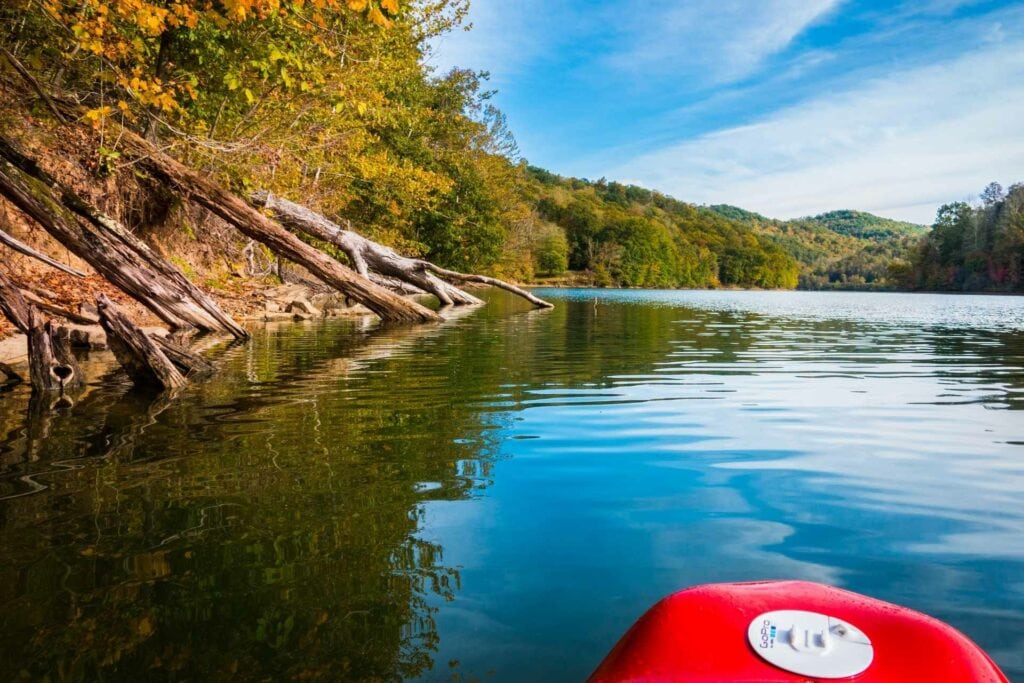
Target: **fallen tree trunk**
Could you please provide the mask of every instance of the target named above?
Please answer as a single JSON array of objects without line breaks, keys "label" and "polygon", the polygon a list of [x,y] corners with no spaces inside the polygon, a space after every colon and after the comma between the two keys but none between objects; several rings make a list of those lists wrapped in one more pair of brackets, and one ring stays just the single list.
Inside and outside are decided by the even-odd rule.
[{"label": "fallen tree trunk", "polygon": [[8,163],[0,163],[0,193],[45,228],[52,236],[118,287],[136,299],[172,327],[194,326],[207,331],[226,331],[239,338],[247,338],[247,333],[219,308],[216,303],[194,285],[173,265],[161,257],[117,222],[104,214],[41,169],[36,162],[21,153],[7,140],[0,135],[0,157]]},{"label": "fallen tree trunk", "polygon": [[286,226],[336,246],[349,257],[356,271],[365,277],[384,276],[378,281],[386,287],[390,278],[412,285],[418,290],[435,295],[443,305],[459,305],[482,304],[481,300],[443,281],[418,267],[415,260],[401,256],[391,249],[372,241],[353,231],[346,229],[307,208],[264,191],[254,193],[250,200],[256,207],[269,209],[276,219]]},{"label": "fallen tree trunk", "polygon": [[232,225],[245,235],[269,247],[273,252],[301,265],[325,282],[355,301],[364,305],[385,320],[395,322],[423,322],[440,320],[438,315],[417,303],[394,293],[358,274],[319,250],[307,244],[235,195],[164,153],[138,135],[125,131],[121,139],[122,148],[139,159],[141,165],[180,193]]},{"label": "fallen tree trunk", "polygon": [[483,275],[462,273],[442,268],[426,261],[421,261],[422,268],[439,276],[462,282],[472,282],[491,286],[502,289],[525,299],[538,308],[553,308],[554,305],[517,286],[495,278]]},{"label": "fallen tree trunk", "polygon": [[454,286],[442,278],[463,282],[473,282],[501,288],[525,299],[537,307],[550,308],[551,304],[514,285],[488,276],[461,273],[441,268],[425,260],[406,257],[349,229],[344,228],[308,208],[261,190],[251,196],[252,203],[259,207],[269,209],[278,220],[289,227],[336,246],[347,255],[359,273],[365,276],[378,275],[405,283],[437,297],[443,305],[463,305],[483,303],[480,299]]},{"label": "fallen tree trunk", "polygon": [[66,328],[56,327],[49,321],[44,320],[32,305],[27,302],[19,290],[4,273],[0,272],[0,309],[11,322],[27,336],[29,356],[29,376],[34,390],[45,392],[60,392],[80,386],[85,382],[70,348],[69,336]]},{"label": "fallen tree trunk", "polygon": [[186,385],[186,379],[152,339],[130,321],[124,313],[120,311],[112,301],[102,293],[97,295],[97,306],[99,310],[100,322],[106,333],[108,346],[135,383],[142,386],[155,386],[164,390],[173,390]]}]

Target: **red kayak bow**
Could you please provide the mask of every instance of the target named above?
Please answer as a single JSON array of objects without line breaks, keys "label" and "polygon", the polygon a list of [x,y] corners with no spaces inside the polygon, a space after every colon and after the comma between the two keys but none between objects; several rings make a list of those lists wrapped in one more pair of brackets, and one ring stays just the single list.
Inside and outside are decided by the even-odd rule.
[{"label": "red kayak bow", "polygon": [[698,586],[664,598],[637,621],[589,678],[592,683],[631,681],[679,681],[683,683],[803,683],[844,680],[860,683],[1008,683],[1007,678],[980,648],[951,626],[918,612],[844,590],[808,582],[782,581]]}]

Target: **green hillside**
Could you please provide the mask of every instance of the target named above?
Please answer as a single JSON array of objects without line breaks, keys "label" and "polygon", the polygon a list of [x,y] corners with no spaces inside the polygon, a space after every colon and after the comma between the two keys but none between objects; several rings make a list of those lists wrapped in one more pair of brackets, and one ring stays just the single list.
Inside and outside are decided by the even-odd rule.
[{"label": "green hillside", "polygon": [[[647,287],[710,287],[723,286],[777,288],[794,288],[798,281],[799,265],[783,246],[767,235],[758,234],[749,224],[641,187],[600,180],[595,182],[559,176],[539,168],[529,167],[535,211],[542,220],[561,229],[565,237],[566,263],[569,269],[588,273],[594,284]],[[557,246],[552,241],[542,254]]]},{"label": "green hillside", "polygon": [[784,221],[771,218],[733,206],[717,205],[708,208],[721,216],[744,223],[756,233],[776,243],[800,263],[799,287],[806,289],[887,289],[897,285],[891,274],[891,263],[907,260],[914,246],[927,231],[927,227],[851,210],[832,211],[811,217]]},{"label": "green hillside", "polygon": [[817,215],[810,219],[824,225],[831,230],[838,233],[854,237],[878,241],[895,237],[914,236],[921,236],[927,232],[928,228],[922,225],[880,217],[869,213],[853,210],[838,210]]}]

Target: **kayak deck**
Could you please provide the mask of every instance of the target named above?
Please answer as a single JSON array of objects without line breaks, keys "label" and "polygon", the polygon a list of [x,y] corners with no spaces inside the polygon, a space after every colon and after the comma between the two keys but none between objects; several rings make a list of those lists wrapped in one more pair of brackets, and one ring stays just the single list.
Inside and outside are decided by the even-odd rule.
[{"label": "kayak deck", "polygon": [[[590,678],[591,683],[627,681],[681,681],[685,683],[808,683],[814,681],[846,680],[861,683],[907,683],[915,681],[934,683],[1009,683],[988,656],[963,634],[941,621],[906,608],[833,587],[808,582],[780,581],[769,582],[703,585],[684,590],[663,599],[638,620],[607,656]],[[815,659],[834,655],[837,649],[827,635],[800,631],[800,641],[765,625],[761,633],[753,624],[767,613],[798,610],[834,617],[835,631],[848,639],[850,630],[873,650],[869,664],[858,674],[827,677],[793,673],[770,663],[758,651],[779,648],[779,653],[821,667]],[[794,654],[786,649],[811,651]]]}]

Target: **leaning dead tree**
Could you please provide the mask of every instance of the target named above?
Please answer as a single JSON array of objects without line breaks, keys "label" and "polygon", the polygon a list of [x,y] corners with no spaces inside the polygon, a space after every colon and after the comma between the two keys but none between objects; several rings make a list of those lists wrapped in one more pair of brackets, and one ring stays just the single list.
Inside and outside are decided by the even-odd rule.
[{"label": "leaning dead tree", "polygon": [[425,260],[406,257],[347,228],[341,226],[303,206],[260,190],[251,196],[250,201],[256,206],[269,210],[276,219],[286,226],[336,246],[349,258],[358,273],[368,278],[379,277],[386,286],[389,280],[394,280],[435,296],[444,305],[466,305],[484,303],[479,299],[444,280],[481,283],[503,289],[523,298],[539,308],[551,308],[551,304],[520,288],[503,281],[483,275],[467,274],[441,268]]},{"label": "leaning dead tree", "polygon": [[4,273],[0,271],[0,309],[12,324],[27,336],[28,342],[30,380],[34,390],[45,392],[62,392],[84,385],[84,379],[70,348],[70,338],[66,328],[55,326],[51,320],[44,320],[36,308],[25,299],[21,292]]},{"label": "leaning dead tree", "polygon": [[118,222],[100,211],[47,173],[32,159],[21,153],[6,139],[0,136],[0,193],[39,224],[60,243],[88,263],[111,282],[137,300],[173,328],[192,326],[203,330],[228,332],[240,339],[249,335],[208,296],[189,281],[179,269],[155,252]]},{"label": "leaning dead tree", "polygon": [[140,165],[182,195],[207,209],[252,239],[264,244],[275,253],[304,267],[320,279],[355,301],[364,305],[387,322],[427,322],[441,319],[436,313],[365,278],[321,251],[309,245],[220,185],[201,176],[193,170],[164,153],[138,135],[125,130],[120,141],[123,149],[137,159]]}]

